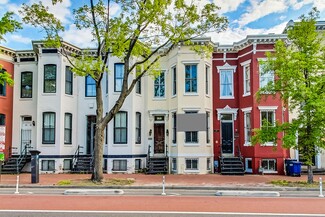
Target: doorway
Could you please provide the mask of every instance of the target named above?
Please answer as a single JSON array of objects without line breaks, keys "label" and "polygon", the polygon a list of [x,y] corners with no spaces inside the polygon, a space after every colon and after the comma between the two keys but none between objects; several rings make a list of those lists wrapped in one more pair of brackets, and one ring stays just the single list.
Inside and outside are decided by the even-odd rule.
[{"label": "doorway", "polygon": [[[22,154],[22,153],[26,146],[27,147],[31,147],[32,141],[32,125],[33,127],[32,121],[32,117],[30,116],[24,116],[22,117],[21,134],[21,141],[20,154]],[[28,151],[27,149],[26,151]]]},{"label": "doorway", "polygon": [[87,116],[87,135],[86,144],[87,142],[86,149],[86,153],[87,155],[91,155],[93,153],[94,147],[95,138],[96,122],[96,116],[90,115],[92,116]]},{"label": "doorway", "polygon": [[229,154],[233,155],[233,123],[232,114],[222,114],[221,117],[221,136],[222,154]]},{"label": "doorway", "polygon": [[163,123],[155,123],[154,126],[154,154],[164,154],[165,152],[165,124]]}]

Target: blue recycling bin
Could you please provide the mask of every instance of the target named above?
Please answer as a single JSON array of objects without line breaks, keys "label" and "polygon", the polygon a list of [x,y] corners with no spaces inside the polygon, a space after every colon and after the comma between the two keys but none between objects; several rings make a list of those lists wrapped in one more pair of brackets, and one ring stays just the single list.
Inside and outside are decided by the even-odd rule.
[{"label": "blue recycling bin", "polygon": [[293,171],[292,170],[291,168],[290,170],[290,165],[293,166],[292,163],[293,162],[297,162],[297,159],[285,159],[285,168],[286,174],[287,176],[291,176]]},{"label": "blue recycling bin", "polygon": [[303,163],[294,161],[290,163],[290,170],[289,168],[291,176],[299,176],[300,178],[301,174],[301,166],[302,164]]}]

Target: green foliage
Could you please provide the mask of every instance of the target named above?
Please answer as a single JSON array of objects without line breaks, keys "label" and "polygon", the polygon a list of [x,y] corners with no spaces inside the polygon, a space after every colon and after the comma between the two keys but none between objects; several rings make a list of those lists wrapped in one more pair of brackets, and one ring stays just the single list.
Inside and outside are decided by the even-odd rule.
[{"label": "green foliage", "polygon": [[[301,21],[296,23],[287,29],[288,41],[278,41],[275,46],[275,51],[272,53],[268,53],[268,58],[264,65],[267,70],[274,70],[276,79],[273,83],[269,83],[266,87],[260,90],[257,94],[259,98],[263,97],[263,91],[274,91],[278,93],[287,105],[291,112],[297,115],[291,123],[284,123],[276,127],[278,132],[284,132],[283,143],[285,147],[291,147],[297,149],[303,154],[306,165],[312,165],[312,158],[321,148],[325,148],[325,65],[325,48],[324,44],[325,40],[324,33],[316,31],[316,20],[318,17],[318,12],[315,8],[306,16],[304,15],[300,17]],[[274,132],[265,132],[261,129],[255,131],[256,133],[254,142],[263,142],[264,139],[274,136]],[[298,135],[298,146],[296,141]]]},{"label": "green foliage", "polygon": [[272,179],[271,184],[278,186],[287,187],[304,187],[313,188],[318,187],[318,183],[317,182],[309,183],[305,182],[307,181],[296,181],[280,180],[273,180]]},{"label": "green foliage", "polygon": [[6,12],[2,18],[0,20],[0,41],[5,39],[2,37],[7,33],[12,33],[16,31],[17,29],[21,29],[22,28],[21,23],[13,19],[14,12]]},{"label": "green foliage", "polygon": [[11,86],[15,83],[14,82],[13,79],[12,79],[10,74],[7,72],[2,70],[2,66],[0,64],[0,84],[3,85],[5,83]]}]

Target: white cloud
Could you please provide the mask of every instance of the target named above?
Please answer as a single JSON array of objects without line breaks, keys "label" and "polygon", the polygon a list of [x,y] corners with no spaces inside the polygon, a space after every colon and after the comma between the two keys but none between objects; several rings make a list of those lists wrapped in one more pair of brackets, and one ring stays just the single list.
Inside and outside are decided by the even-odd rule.
[{"label": "white cloud", "polygon": [[282,33],[286,26],[288,22],[286,21],[284,22],[283,22],[271,28],[265,30],[265,33],[271,33],[278,34],[282,34]]},{"label": "white cloud", "polygon": [[8,39],[12,42],[16,42],[26,44],[30,44],[32,39],[27,37],[22,37],[24,36],[13,34],[15,35],[10,35],[9,38],[11,39]]},{"label": "white cloud", "polygon": [[214,0],[214,2],[217,6],[221,7],[220,12],[223,13],[235,11],[238,9],[239,5],[245,2],[245,0],[230,0],[232,1],[228,0]]},{"label": "white cloud", "polygon": [[64,40],[65,41],[77,46],[81,48],[87,48],[94,47],[95,45],[95,44],[92,40],[93,38],[90,29],[88,29],[78,30],[74,24],[73,24],[69,26],[69,30],[68,28],[63,34],[62,37]]},{"label": "white cloud", "polygon": [[238,21],[237,21],[240,26],[243,26],[250,23],[255,21],[263,17],[273,13],[278,13],[285,12],[288,8],[288,7],[285,0],[266,0],[262,1],[250,0],[251,6],[248,7],[246,13],[245,13],[240,17]]},{"label": "white cloud", "polygon": [[120,6],[117,4],[113,2],[113,3],[110,4],[110,16],[112,17],[116,15],[119,11],[120,10]]},{"label": "white cloud", "polygon": [[314,0],[288,0],[289,7],[290,5],[294,10],[298,10],[302,8],[305,5],[310,4],[314,2]]},{"label": "white cloud", "polygon": [[320,11],[325,11],[325,4],[324,0],[314,0],[314,4],[313,5]]},{"label": "white cloud", "polygon": [[[69,19],[72,13],[71,12],[70,8],[71,4],[70,0],[65,0],[60,3],[60,2],[55,5],[52,4],[52,0],[43,0],[41,1],[43,5],[48,7],[49,8],[49,12],[55,15],[55,17],[59,19],[63,24],[65,24],[69,23]],[[30,0],[28,4],[29,5],[35,3],[39,3],[39,0]]]},{"label": "white cloud", "polygon": [[8,0],[0,0],[0,4],[7,4],[8,2]]}]

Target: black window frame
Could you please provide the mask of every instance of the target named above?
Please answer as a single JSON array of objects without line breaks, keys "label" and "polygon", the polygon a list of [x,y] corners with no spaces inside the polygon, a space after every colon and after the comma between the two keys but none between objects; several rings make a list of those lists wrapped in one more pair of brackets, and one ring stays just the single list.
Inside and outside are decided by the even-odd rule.
[{"label": "black window frame", "polygon": [[[64,144],[72,144],[72,123],[73,117],[71,113],[65,113],[64,120]],[[69,126],[66,125],[66,117],[70,117],[70,122]],[[66,133],[69,132],[69,138],[68,136],[69,141],[66,140]]]},{"label": "black window frame", "polygon": [[[20,94],[20,98],[32,98],[33,92],[33,72],[29,71],[23,71],[25,72],[21,72],[21,77]],[[29,83],[24,83],[23,80],[24,80],[23,77],[27,75],[30,75],[31,77],[30,81],[32,82]],[[28,87],[29,87],[27,95],[26,92],[24,95],[24,90],[28,89],[27,88]]]},{"label": "black window frame", "polygon": [[[141,94],[141,84],[142,86],[141,81],[142,77],[140,77],[137,82],[136,85],[135,90],[136,88],[136,93],[139,94]],[[136,76],[140,76],[139,75],[141,72],[141,68],[142,67],[138,66],[136,68]]]},{"label": "black window frame", "polygon": [[[85,97],[96,97],[97,93],[96,86],[96,82],[94,78],[90,75],[87,75],[85,78]],[[95,93],[92,92],[94,91],[89,92],[88,90],[93,90],[94,86],[95,88]]]},{"label": "black window frame", "polygon": [[198,143],[198,131],[185,131],[185,142],[188,143]]},{"label": "black window frame", "polygon": [[[120,160],[115,160],[115,158],[112,162],[112,171],[127,171],[127,160],[122,159]],[[124,166],[122,163],[122,162],[126,164]],[[116,167],[117,165],[117,169]]]},{"label": "black window frame", "polygon": [[177,127],[176,129],[177,125],[177,116],[176,112],[173,112],[173,135],[172,142],[175,144],[177,141]]},{"label": "black window frame", "polygon": [[172,90],[172,94],[173,96],[177,95],[177,70],[175,65],[173,68],[172,66],[172,83],[173,85]]},{"label": "black window frame", "polygon": [[136,112],[136,121],[135,136],[136,136],[135,141],[136,139],[135,143],[137,144],[141,144],[141,114],[140,112]]},{"label": "black window frame", "polygon": [[[124,111],[120,111],[115,115],[114,120],[114,127],[113,132],[114,136],[113,140],[114,144],[127,144],[128,140],[128,112]],[[117,127],[117,115],[123,115],[121,114],[125,115],[125,126],[123,126]],[[122,130],[125,130],[125,140],[122,141],[122,135],[120,132],[120,137],[118,141],[117,138],[117,132],[118,130],[122,132]],[[120,126],[122,123],[121,121]]]},{"label": "black window frame", "polygon": [[[69,95],[73,95],[73,73],[70,66],[66,66],[65,71],[65,94]],[[70,92],[68,88],[68,87],[70,86]]]},{"label": "black window frame", "polygon": [[[43,112],[42,129],[42,144],[55,144],[55,140],[56,132],[55,134],[56,128],[56,113],[54,112]],[[45,119],[45,115],[51,115],[49,114],[54,114],[54,127],[49,127],[45,128],[45,124],[44,119]],[[53,130],[53,132],[52,132],[54,136],[53,135],[53,140],[45,140],[45,130],[49,129],[47,130]]]},{"label": "black window frame", "polygon": [[[114,66],[114,92],[121,92],[123,87],[124,71],[125,64],[123,63],[115,63]],[[116,70],[117,66],[123,66],[122,69],[123,67],[123,72],[122,77],[117,77]],[[116,84],[118,83],[115,81],[120,80],[121,80],[121,85],[120,89],[121,87],[120,91],[119,88],[118,90]]]},{"label": "black window frame", "polygon": [[6,124],[6,115],[1,113],[0,114],[0,126],[5,126]]},{"label": "black window frame", "polygon": [[206,112],[206,142],[209,143],[210,143],[210,126],[211,128],[210,124],[211,126],[210,119],[210,112]]},{"label": "black window frame", "polygon": [[[199,166],[198,168],[199,163],[199,159],[195,158],[186,158],[185,160],[185,164],[186,170],[198,170]],[[196,161],[196,166],[195,168],[193,162]],[[188,167],[188,162],[190,165],[190,167]]]},{"label": "black window frame", "polygon": [[[57,80],[56,82],[57,74],[57,65],[55,64],[46,64],[44,65],[44,69],[43,86],[43,93],[56,93],[57,85]],[[46,76],[47,70],[46,72],[47,67],[55,67],[55,78],[47,79],[46,80]],[[47,82],[50,82],[51,84],[51,80],[52,82],[53,80],[55,85],[54,90],[46,90]]]},{"label": "black window frame", "polygon": [[[55,160],[42,160],[41,169],[43,171],[55,171]],[[50,162],[53,164],[53,168],[49,168]],[[48,165],[45,165],[46,164]]]},{"label": "black window frame", "polygon": [[[198,93],[198,64],[186,64],[185,67],[185,93]],[[197,68],[196,69],[196,73],[195,75],[196,77],[193,76],[193,67]],[[189,69],[189,77],[186,77],[187,73],[187,67],[191,67]],[[187,90],[186,85],[188,81],[190,84],[189,90]]]}]

